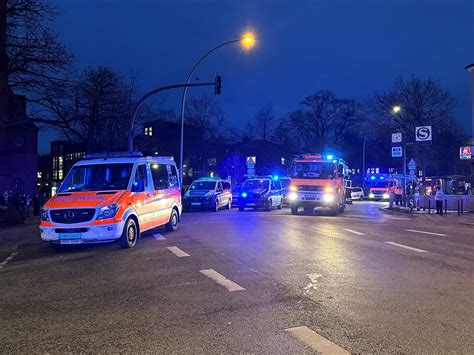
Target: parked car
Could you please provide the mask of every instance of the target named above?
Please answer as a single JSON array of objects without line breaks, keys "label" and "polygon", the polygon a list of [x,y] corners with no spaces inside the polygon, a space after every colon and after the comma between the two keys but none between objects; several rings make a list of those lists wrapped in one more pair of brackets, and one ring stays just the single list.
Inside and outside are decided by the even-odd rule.
[{"label": "parked car", "polygon": [[186,210],[195,209],[205,209],[215,211],[217,212],[220,208],[225,207],[230,210],[232,203],[231,184],[227,181],[216,178],[202,178],[193,182],[185,194],[183,200],[183,205]]},{"label": "parked car", "polygon": [[232,207],[236,207],[238,204],[238,200],[240,196],[241,192],[241,188],[244,182],[249,178],[255,176],[251,175],[245,174],[235,183],[232,189]]},{"label": "parked car", "polygon": [[351,187],[351,197],[353,201],[356,200],[363,200],[365,199],[365,195],[363,189],[360,187]]},{"label": "parked car", "polygon": [[281,182],[268,177],[258,177],[252,178],[246,180],[241,189],[241,193],[239,197],[238,204],[239,211],[243,211],[247,207],[251,207],[255,209],[262,208],[270,212],[275,206],[278,210],[282,208],[282,189]]},{"label": "parked car", "polygon": [[173,157],[144,157],[129,153],[110,153],[108,154],[94,154],[91,158],[77,162],[67,175],[60,187],[57,194],[47,201],[41,211],[40,235],[42,240],[48,241],[55,250],[61,250],[71,244],[76,244],[110,242],[118,240],[123,248],[132,248],[144,231],[163,225],[170,231],[177,229],[182,209],[177,169]]}]

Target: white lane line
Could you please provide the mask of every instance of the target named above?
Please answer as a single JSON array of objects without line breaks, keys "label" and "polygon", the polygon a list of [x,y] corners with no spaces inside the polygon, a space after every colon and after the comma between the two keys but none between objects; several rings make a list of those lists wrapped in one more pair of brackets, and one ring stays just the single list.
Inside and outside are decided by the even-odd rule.
[{"label": "white lane line", "polygon": [[366,234],[350,229],[344,229],[345,231],[358,235],[364,235]]},{"label": "white lane line", "polygon": [[175,246],[170,246],[172,247],[166,247],[168,250],[178,257],[189,257],[190,255],[179,248]]},{"label": "white lane line", "polygon": [[325,338],[320,335],[309,328],[305,326],[298,326],[300,327],[289,328],[285,330],[290,333],[299,340],[320,354],[333,354],[337,355],[342,354],[346,355],[350,354],[349,352]]},{"label": "white lane line", "polygon": [[244,288],[232,281],[228,279],[224,276],[212,269],[203,269],[205,270],[200,270],[201,273],[209,278],[213,280],[220,285],[224,287],[230,292],[238,291],[242,291],[246,289]]},{"label": "white lane line", "polygon": [[421,252],[419,253],[424,253],[428,252],[428,251],[421,249],[416,248],[401,244],[400,244],[393,242],[385,242],[385,243],[396,246],[407,249],[412,251]]},{"label": "white lane line", "polygon": [[406,231],[414,233],[426,234],[430,235],[443,236],[447,236],[447,234],[437,233],[424,231],[408,229]]},{"label": "white lane line", "polygon": [[157,233],[152,235],[154,236],[153,237],[157,240],[166,240],[166,238],[164,238],[161,234]]},{"label": "white lane line", "polygon": [[19,253],[17,252],[13,252],[1,262],[0,263],[0,269],[1,269]]}]

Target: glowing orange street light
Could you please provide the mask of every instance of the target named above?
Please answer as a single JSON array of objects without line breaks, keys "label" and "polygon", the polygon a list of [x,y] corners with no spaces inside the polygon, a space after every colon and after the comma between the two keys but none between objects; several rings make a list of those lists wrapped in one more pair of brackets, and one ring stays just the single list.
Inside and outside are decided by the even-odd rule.
[{"label": "glowing orange street light", "polygon": [[249,49],[253,47],[255,43],[255,38],[253,34],[251,33],[247,33],[243,35],[241,39],[241,43],[244,48]]}]

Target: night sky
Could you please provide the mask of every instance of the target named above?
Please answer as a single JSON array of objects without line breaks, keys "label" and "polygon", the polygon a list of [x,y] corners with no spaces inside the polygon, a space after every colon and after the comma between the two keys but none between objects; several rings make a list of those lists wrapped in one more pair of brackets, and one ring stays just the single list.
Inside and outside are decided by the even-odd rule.
[{"label": "night sky", "polygon": [[[194,61],[206,50],[224,41],[238,37],[247,29],[253,29],[258,38],[258,45],[250,53],[244,53],[237,45],[224,48],[213,54],[198,70],[197,76],[204,80],[212,80],[217,71],[223,76],[223,93],[218,99],[228,121],[236,127],[241,127],[263,105],[272,103],[276,114],[280,117],[295,109],[304,97],[319,89],[330,89],[338,95],[366,100],[376,92],[388,89],[397,76],[415,74],[423,77],[430,76],[439,82],[458,98],[457,118],[470,130],[470,87],[468,74],[463,69],[465,65],[474,62],[474,0],[283,0],[228,0],[177,0],[171,1],[147,0],[54,0],[61,13],[54,23],[57,31],[76,57],[78,69],[88,66],[108,65],[128,76],[135,76],[144,91],[160,86],[184,81]],[[178,110],[180,91],[167,93],[166,108]],[[41,133],[40,152],[48,152],[52,133]],[[191,95],[212,94],[212,88],[191,89]]]}]

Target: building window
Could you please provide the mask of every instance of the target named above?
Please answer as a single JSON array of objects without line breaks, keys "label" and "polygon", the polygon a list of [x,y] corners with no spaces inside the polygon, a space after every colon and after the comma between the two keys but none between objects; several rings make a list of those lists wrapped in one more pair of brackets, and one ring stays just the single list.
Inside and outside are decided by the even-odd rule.
[{"label": "building window", "polygon": [[285,165],[286,161],[285,157],[281,157],[281,165]]},{"label": "building window", "polygon": [[145,127],[145,135],[150,136],[154,135],[153,134],[153,127]]},{"label": "building window", "polygon": [[42,178],[42,172],[38,171],[37,174],[37,178],[40,179]]}]

